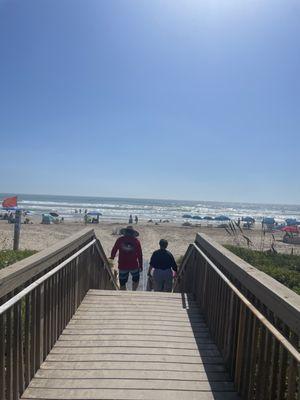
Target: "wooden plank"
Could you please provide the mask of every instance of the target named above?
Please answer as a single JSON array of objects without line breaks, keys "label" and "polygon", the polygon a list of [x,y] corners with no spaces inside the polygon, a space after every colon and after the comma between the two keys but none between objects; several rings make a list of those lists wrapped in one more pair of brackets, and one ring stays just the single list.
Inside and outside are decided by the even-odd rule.
[{"label": "wooden plank", "polygon": [[201,347],[194,350],[182,349],[176,348],[170,348],[142,347],[112,347],[114,346],[106,347],[98,347],[92,348],[82,347],[59,347],[55,346],[51,351],[51,355],[60,354],[73,354],[71,355],[80,354],[92,354],[97,355],[103,354],[107,355],[112,354],[132,354],[155,355],[155,354],[162,355],[192,356],[199,356],[199,350],[202,356],[219,356],[220,354],[215,344],[209,345],[204,345]]},{"label": "wooden plank", "polygon": [[[108,335],[104,334],[100,335],[70,335],[62,334],[59,339],[61,341],[72,341],[85,340],[90,342],[108,339],[112,341],[130,340],[133,341],[164,342],[166,341],[170,343],[172,342],[179,343],[177,342],[184,343],[195,343],[198,337],[172,337],[164,335],[134,335],[136,334],[130,335],[121,335],[123,334],[117,335],[118,334],[112,335]],[[213,343],[211,339],[205,338],[199,338],[202,343]]]},{"label": "wooden plank", "polygon": [[170,390],[201,391],[209,391],[214,390],[227,392],[225,391],[233,392],[233,384],[228,382],[221,382],[195,381],[173,380],[163,379],[163,383],[161,379],[156,380],[150,379],[138,379],[138,373],[136,379],[125,379],[121,380],[117,378],[103,379],[34,379],[29,386],[31,388],[76,389],[110,389],[118,388],[127,389],[136,389],[159,390]]},{"label": "wooden plank", "polygon": [[185,356],[181,355],[179,356],[175,354],[171,355],[165,355],[123,354],[54,354],[49,354],[47,358],[47,362],[93,362],[95,361],[100,362],[104,361],[129,362],[144,362],[146,366],[148,362],[184,363],[188,364],[211,363],[211,362],[218,363],[222,363],[222,359],[218,353],[219,352],[212,352],[212,354],[208,356],[201,355],[201,358],[199,355],[191,356]]},{"label": "wooden plank", "polygon": [[155,320],[162,321],[169,321],[186,322],[190,321],[191,323],[196,322],[204,322],[203,317],[199,314],[193,315],[189,315],[185,313],[178,314],[176,315],[169,313],[142,312],[142,310],[137,312],[131,311],[118,311],[110,312],[106,311],[92,312],[83,312],[79,310],[74,315],[73,319],[83,319],[106,320],[104,319],[113,320],[121,320],[126,318],[126,320],[147,321]]},{"label": "wooden plank", "polygon": [[[187,331],[191,331],[191,325],[188,321],[186,322],[165,322],[163,325],[161,322],[151,321],[143,321],[145,322],[137,321],[127,321],[126,325],[129,329],[142,328],[148,329],[152,327],[153,330],[157,328],[161,330],[181,331],[182,332]],[[84,320],[71,320],[66,328],[67,329],[98,329],[103,327],[103,329],[124,329],[124,321],[116,321],[108,320],[101,322],[102,321]],[[204,322],[193,323],[193,330],[209,330]]]},{"label": "wooden plank", "polygon": [[177,318],[170,316],[171,317],[151,316],[145,316],[145,314],[135,315],[134,314],[126,315],[122,314],[112,316],[108,315],[103,316],[99,315],[92,317],[84,314],[80,315],[74,315],[73,321],[79,320],[84,321],[93,321],[97,323],[100,321],[107,322],[105,321],[110,321],[110,322],[118,320],[119,322],[124,320],[124,323],[128,323],[125,321],[131,320],[142,323],[147,322],[156,322],[161,323],[166,322],[166,323],[170,322],[179,323],[189,323],[189,322],[193,325],[198,323],[202,323],[205,321],[200,318],[194,318],[191,320],[188,318]]},{"label": "wooden plank", "polygon": [[169,298],[172,300],[177,299],[175,298],[180,299],[182,298],[182,293],[157,292],[137,291],[136,292],[130,291],[124,291],[106,290],[90,289],[88,293],[89,297],[90,295],[97,296],[102,296],[106,297],[111,296],[118,296],[125,297],[123,296],[136,297],[146,298],[152,296],[158,300],[161,298]]},{"label": "wooden plank", "polygon": [[108,369],[152,370],[181,371],[201,372],[205,371],[209,365],[212,371],[224,370],[222,363],[217,361],[215,362],[213,357],[209,362],[194,364],[190,363],[186,364],[171,363],[161,362],[136,362],[130,361],[131,362],[123,361],[125,362],[115,361],[105,361],[75,362],[50,362],[46,361],[41,365],[41,369],[70,370],[68,369],[79,370],[104,369],[110,370]]},{"label": "wooden plank", "polygon": [[[35,378],[50,379],[103,379],[113,378],[118,379],[137,379],[137,370],[126,370],[122,369],[98,370],[52,370],[40,369],[36,374]],[[228,374],[224,372],[209,372],[205,371],[201,372],[168,371],[143,370],[139,370],[138,375],[140,379],[182,380],[189,381],[219,381],[217,382],[226,381],[230,381]]]},{"label": "wooden plank", "polygon": [[86,398],[93,400],[101,399],[112,400],[199,400],[199,398],[202,400],[238,400],[239,398],[235,393],[229,392],[214,392],[192,391],[157,390],[109,389],[90,390],[70,389],[46,389],[28,388],[25,392],[23,399],[53,399],[80,400]]},{"label": "wooden plank", "polygon": [[186,331],[166,330],[152,329],[116,329],[77,329],[67,328],[63,331],[63,335],[82,336],[100,336],[111,335],[113,336],[117,334],[120,335],[150,335],[154,337],[159,336],[181,337],[186,338],[206,338],[210,337],[208,329],[204,330]]},{"label": "wooden plank", "polygon": [[[195,342],[181,342],[159,341],[139,340],[138,342],[135,340],[97,340],[93,341],[83,340],[79,340],[67,341],[59,339],[56,344],[56,347],[94,347],[92,348],[101,347],[109,347],[113,346],[124,347],[126,346],[131,347],[150,347],[163,348],[194,349],[198,349],[199,345]],[[210,345],[214,345],[213,341]]]}]

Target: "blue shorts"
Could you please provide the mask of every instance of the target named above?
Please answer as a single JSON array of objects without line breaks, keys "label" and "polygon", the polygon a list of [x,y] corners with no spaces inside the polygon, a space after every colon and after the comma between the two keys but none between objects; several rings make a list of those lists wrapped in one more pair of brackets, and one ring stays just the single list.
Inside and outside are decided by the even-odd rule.
[{"label": "blue shorts", "polygon": [[129,273],[131,274],[133,283],[134,282],[139,282],[140,276],[140,271],[139,269],[136,269],[132,270],[119,270],[119,278],[120,286],[122,286],[126,285],[127,282],[129,277]]}]

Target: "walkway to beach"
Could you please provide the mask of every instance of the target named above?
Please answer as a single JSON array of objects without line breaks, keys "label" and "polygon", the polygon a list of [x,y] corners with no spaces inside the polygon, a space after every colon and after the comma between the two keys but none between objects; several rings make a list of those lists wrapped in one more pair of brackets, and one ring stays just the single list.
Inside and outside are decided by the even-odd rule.
[{"label": "walkway to beach", "polygon": [[25,392],[22,399],[158,399],[171,400],[215,399],[230,400],[237,399],[233,385],[225,371],[222,359],[213,341],[196,304],[183,295],[179,294],[90,290]]},{"label": "walkway to beach", "polygon": [[172,293],[164,293],[120,291],[116,280],[102,247],[93,230],[87,229],[45,250],[0,271],[0,400],[34,399],[85,400],[235,400],[239,398],[247,400],[297,400],[300,392],[299,382],[300,360],[299,348],[300,326],[300,304],[298,295],[237,257],[204,235],[197,235],[194,243],[190,244],[181,263]]}]

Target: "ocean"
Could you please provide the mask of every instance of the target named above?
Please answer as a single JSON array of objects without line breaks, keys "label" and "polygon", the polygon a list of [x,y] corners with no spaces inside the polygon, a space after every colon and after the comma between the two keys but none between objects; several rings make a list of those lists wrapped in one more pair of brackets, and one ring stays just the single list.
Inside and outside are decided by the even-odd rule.
[{"label": "ocean", "polygon": [[[52,211],[56,211],[61,216],[67,219],[80,219],[85,210],[92,211],[100,211],[102,215],[101,219],[127,221],[130,214],[134,216],[137,215],[140,220],[167,220],[175,222],[183,222],[183,214],[197,215],[202,217],[207,216],[214,217],[220,215],[225,215],[233,219],[236,219],[243,216],[253,216],[258,222],[264,217],[274,217],[278,222],[283,221],[287,218],[295,218],[300,221],[300,205],[286,205],[239,203],[204,201],[170,200],[143,199],[123,198],[67,196],[49,195],[38,195],[22,194],[18,196],[18,206],[23,209],[28,210],[30,214],[38,215]],[[4,198],[14,194],[0,194],[0,202]]]}]

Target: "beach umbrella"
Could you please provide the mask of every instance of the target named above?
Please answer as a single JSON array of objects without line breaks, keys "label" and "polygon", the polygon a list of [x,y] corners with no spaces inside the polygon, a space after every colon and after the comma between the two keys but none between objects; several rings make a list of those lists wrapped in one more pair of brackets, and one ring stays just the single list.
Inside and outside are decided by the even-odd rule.
[{"label": "beach umbrella", "polygon": [[299,233],[299,230],[297,226],[288,226],[281,228],[281,232],[282,231],[290,233]]},{"label": "beach umbrella", "polygon": [[242,217],[242,221],[247,222],[254,223],[255,221],[255,219],[253,217],[247,216],[246,217]]},{"label": "beach umbrella", "polygon": [[205,216],[204,215],[203,220],[213,220],[213,217],[209,216]]},{"label": "beach umbrella", "polygon": [[296,219],[292,218],[289,218],[285,220],[285,221],[288,226],[293,225],[297,225],[298,223]]},{"label": "beach umbrella", "polygon": [[102,214],[100,212],[96,211],[90,211],[92,212],[88,212],[87,215],[94,216],[102,216]]},{"label": "beach umbrella", "polygon": [[263,224],[272,225],[270,224],[275,224],[275,219],[272,217],[264,217],[262,221]]},{"label": "beach umbrella", "polygon": [[215,217],[214,220],[219,221],[229,221],[230,219],[230,218],[224,215],[222,215]]},{"label": "beach umbrella", "polygon": [[182,218],[193,218],[192,215],[188,214],[184,214],[183,213]]}]

